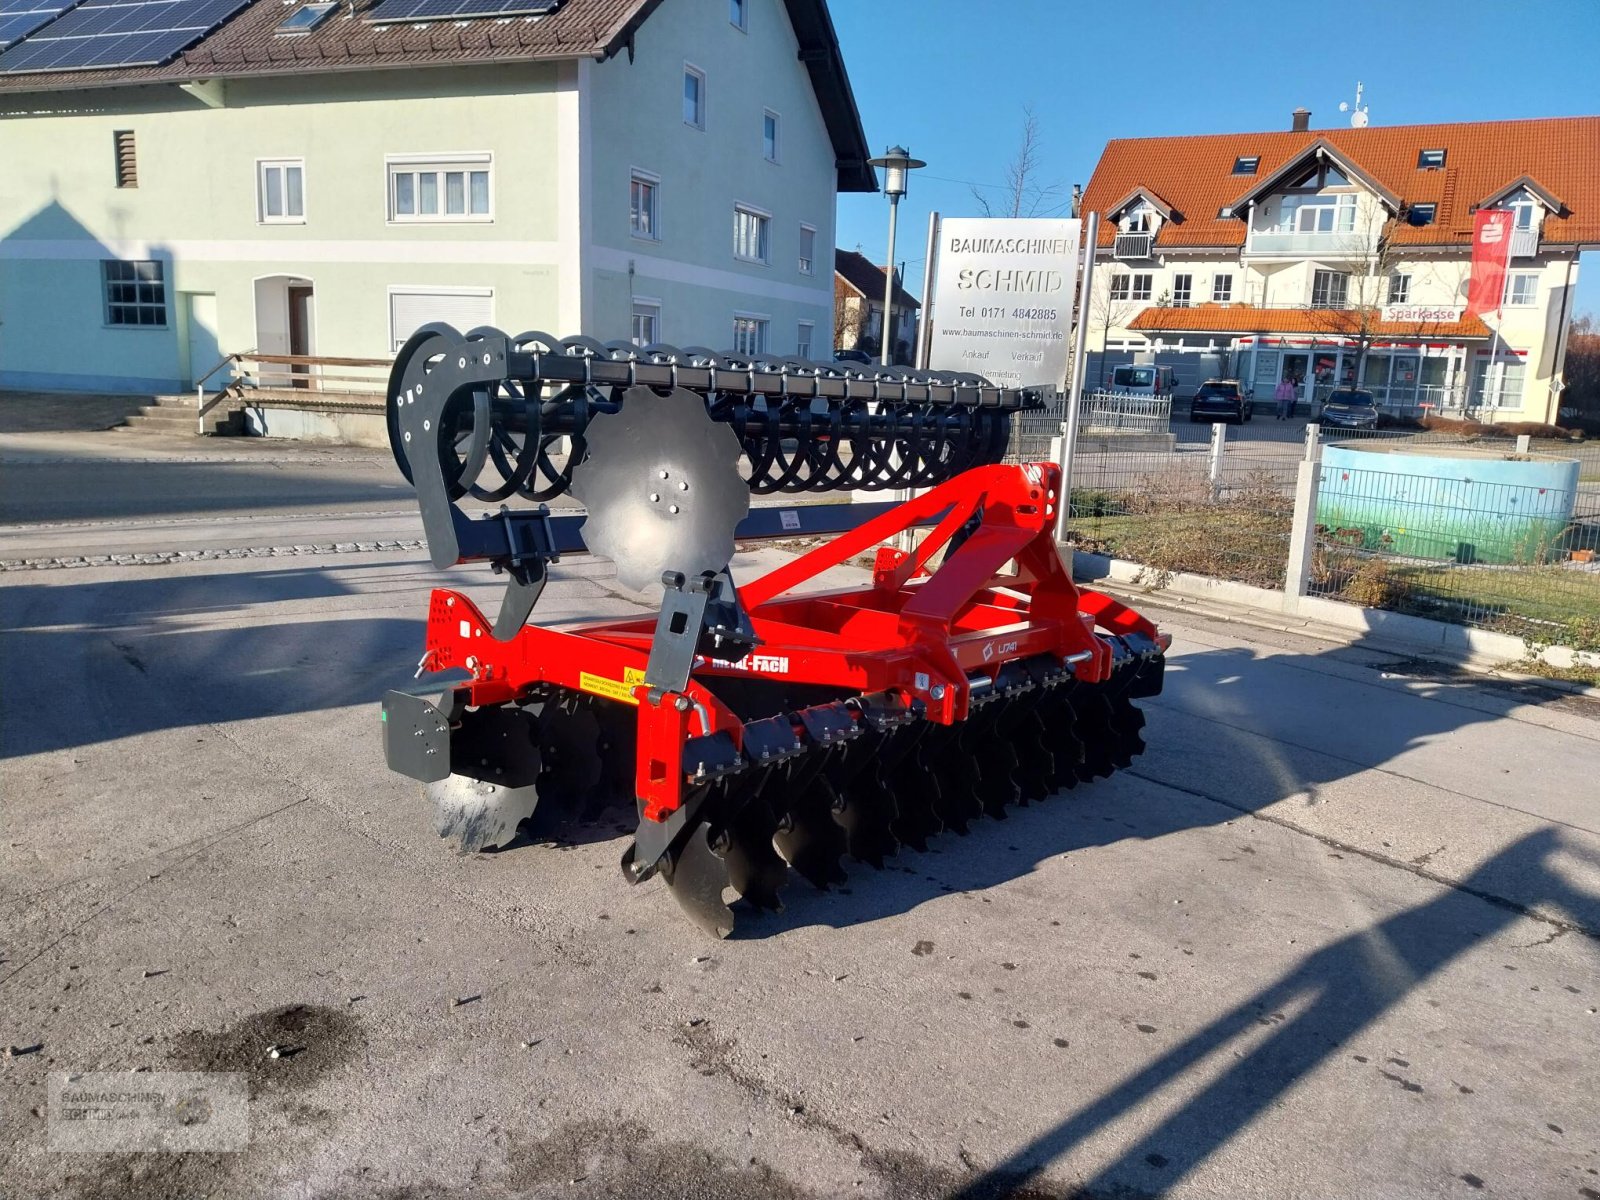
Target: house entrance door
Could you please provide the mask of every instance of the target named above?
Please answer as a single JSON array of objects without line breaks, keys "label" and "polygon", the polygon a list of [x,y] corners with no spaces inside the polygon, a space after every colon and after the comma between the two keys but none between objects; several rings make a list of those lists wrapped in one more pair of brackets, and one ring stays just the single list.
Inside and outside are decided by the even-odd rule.
[{"label": "house entrance door", "polygon": [[[295,284],[287,287],[289,354],[295,356],[311,356],[314,352],[313,341],[314,319],[314,292],[312,286]],[[303,388],[311,385],[310,368],[304,365],[292,365],[292,386]]]},{"label": "house entrance door", "polygon": [[1285,352],[1282,356],[1280,379],[1289,378],[1295,380],[1297,402],[1310,400],[1312,384],[1309,378],[1309,354],[1302,352]]}]

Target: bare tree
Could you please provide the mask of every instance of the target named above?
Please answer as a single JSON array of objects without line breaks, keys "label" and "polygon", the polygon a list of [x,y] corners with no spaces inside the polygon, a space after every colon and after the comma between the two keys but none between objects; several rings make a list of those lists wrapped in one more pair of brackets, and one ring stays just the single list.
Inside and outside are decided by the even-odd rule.
[{"label": "bare tree", "polygon": [[1039,216],[1059,206],[1061,184],[1040,182],[1042,140],[1038,120],[1030,104],[1023,108],[1024,117],[1021,140],[1015,155],[1007,167],[1003,195],[993,204],[978,185],[971,186],[972,195],[984,217],[1027,218]]},{"label": "bare tree", "polygon": [[1579,427],[1592,434],[1600,433],[1600,323],[1593,314],[1585,314],[1574,319],[1571,324],[1563,373],[1563,387],[1560,394],[1559,424]]},{"label": "bare tree", "polygon": [[[1391,281],[1404,265],[1409,279],[1408,296],[1419,290],[1436,293],[1441,288],[1423,286],[1428,280],[1440,285],[1453,299],[1457,296],[1464,268],[1458,263],[1441,263],[1424,267],[1420,279],[1416,273],[1417,263],[1397,237],[1405,217],[1389,217],[1381,207],[1372,207],[1362,224],[1333,252],[1358,269],[1345,274],[1344,294],[1312,295],[1309,306],[1313,334],[1324,334],[1354,350],[1353,380],[1365,379],[1365,364],[1373,343],[1396,336],[1383,329],[1383,309],[1391,300]],[[1453,318],[1414,322],[1416,329],[1406,337],[1424,339],[1442,335]]]},{"label": "bare tree", "polygon": [[855,298],[836,291],[834,310],[833,330],[834,338],[830,351],[836,348],[850,348],[857,345],[862,323],[862,305],[858,302],[854,302]]},{"label": "bare tree", "polygon": [[1106,345],[1110,330],[1123,328],[1130,317],[1140,308],[1140,304],[1129,300],[1114,300],[1111,294],[1115,273],[1107,267],[1103,272],[1096,270],[1099,276],[1090,294],[1087,310],[1091,342],[1097,338],[1100,346],[1099,386],[1104,388],[1106,373]]}]

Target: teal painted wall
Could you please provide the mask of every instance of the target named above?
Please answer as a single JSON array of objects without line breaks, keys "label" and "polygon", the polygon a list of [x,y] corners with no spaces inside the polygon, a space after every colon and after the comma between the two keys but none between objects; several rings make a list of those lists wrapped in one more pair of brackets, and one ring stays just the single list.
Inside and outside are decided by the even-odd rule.
[{"label": "teal painted wall", "polygon": [[1548,560],[1572,520],[1580,464],[1576,461],[1539,457],[1518,461],[1494,452],[1442,451],[1384,452],[1345,444],[1324,447],[1317,505],[1317,522],[1334,543],[1416,558],[1492,563],[1536,563]]},{"label": "teal painted wall", "polygon": [[[6,186],[0,188],[0,386],[174,391],[211,364],[192,362],[191,346],[221,345],[227,351],[259,349],[261,330],[282,321],[257,312],[256,278],[285,277],[311,283],[315,293],[314,351],[330,355],[382,357],[390,352],[388,287],[395,284],[493,289],[495,317],[518,327],[560,325],[562,277],[558,248],[558,197],[564,182],[557,136],[562,94],[560,70],[549,63],[510,66],[371,72],[232,82],[222,86],[223,107],[212,108],[174,86],[94,92],[78,111],[28,114],[14,96],[0,115],[0,162],[6,163]],[[386,156],[481,152],[493,154],[493,219],[479,223],[396,224],[389,219]],[[167,266],[167,329],[119,329],[106,325],[99,261],[113,258],[162,260]],[[263,224],[257,216],[257,160],[283,157],[304,160],[306,217],[300,224]],[[138,154],[138,187],[115,187],[113,132],[133,130]],[[214,295],[216,328],[187,337],[185,294]]]}]

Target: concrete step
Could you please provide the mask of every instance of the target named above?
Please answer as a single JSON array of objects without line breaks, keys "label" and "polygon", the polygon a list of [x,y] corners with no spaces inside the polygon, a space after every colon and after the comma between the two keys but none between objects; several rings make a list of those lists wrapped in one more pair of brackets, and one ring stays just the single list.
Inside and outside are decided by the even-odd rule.
[{"label": "concrete step", "polygon": [[[130,431],[159,432],[165,434],[196,434],[196,402],[192,395],[155,396],[153,403],[142,406],[138,412],[129,416],[122,428]],[[205,415],[204,428],[207,434],[217,436],[241,435],[246,432],[241,409],[225,397],[218,399]]]},{"label": "concrete step", "polygon": [[[196,434],[196,419],[192,407],[187,411],[148,406],[141,412],[130,416],[120,428],[129,431],[159,432],[170,434]],[[220,436],[236,435],[243,432],[242,416],[234,411],[217,409],[207,413],[205,419],[205,433]]]}]

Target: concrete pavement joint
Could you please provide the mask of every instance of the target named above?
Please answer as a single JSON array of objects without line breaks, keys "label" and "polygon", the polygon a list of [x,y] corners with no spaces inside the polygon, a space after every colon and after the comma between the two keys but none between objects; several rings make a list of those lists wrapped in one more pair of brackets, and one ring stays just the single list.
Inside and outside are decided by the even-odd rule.
[{"label": "concrete pavement joint", "polygon": [[246,558],[259,558],[426,550],[426,542],[419,539],[304,544],[226,549],[175,550],[122,554],[21,559],[0,561],[0,572],[92,567],[159,566],[190,562]]},{"label": "concrete pavement joint", "polygon": [[[126,519],[116,518],[103,520],[69,521],[0,525],[0,536],[13,536],[46,530],[107,528],[138,529],[194,524],[198,516],[191,514],[169,518]],[[363,509],[358,512],[340,511],[290,512],[283,518],[290,520],[334,520],[407,517],[416,516],[419,510],[414,506],[397,509]],[[202,514],[205,524],[258,523],[263,519],[260,513],[251,512],[235,515]]]},{"label": "concrete pavement joint", "polygon": [[1552,935],[1533,945],[1547,944],[1563,933],[1576,933],[1600,942],[1600,929],[1593,929],[1578,923],[1547,915],[1509,898],[1464,883],[1414,863],[1355,845],[1314,831],[1285,818],[1252,809],[1207,792],[1157,778],[1130,767],[1124,773],[1154,785],[1217,804],[1250,818],[1274,825],[1310,838],[1329,848],[1360,857],[1380,865],[1394,868],[1447,888],[1473,896],[1490,904],[1552,927]]},{"label": "concrete pavement joint", "polygon": [[[312,797],[305,795],[299,798],[222,831],[212,837],[194,845],[194,849],[156,874],[147,874],[146,878],[95,908],[33,954],[0,979],[0,988],[4,987],[41,958],[78,933],[81,929],[135,894],[163,877],[170,869],[180,866],[201,854],[207,849],[241,831],[309,801]],[[146,860],[135,860],[135,863],[119,865],[118,870],[137,865]],[[71,886],[63,883],[60,887]]]}]

